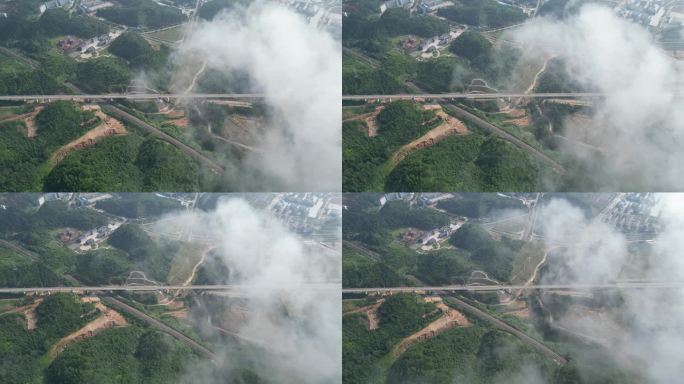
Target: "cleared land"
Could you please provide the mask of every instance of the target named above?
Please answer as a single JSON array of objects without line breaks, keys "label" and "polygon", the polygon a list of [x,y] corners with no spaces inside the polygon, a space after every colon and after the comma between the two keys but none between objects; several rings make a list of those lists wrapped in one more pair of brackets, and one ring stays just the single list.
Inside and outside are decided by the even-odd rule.
[{"label": "cleared land", "polygon": [[422,341],[431,339],[442,332],[457,326],[467,326],[471,324],[463,314],[456,310],[447,306],[443,301],[441,297],[427,297],[423,299],[427,302],[433,302],[443,314],[440,318],[432,322],[419,331],[405,338],[393,348],[391,355],[395,358],[401,355],[413,345]]}]

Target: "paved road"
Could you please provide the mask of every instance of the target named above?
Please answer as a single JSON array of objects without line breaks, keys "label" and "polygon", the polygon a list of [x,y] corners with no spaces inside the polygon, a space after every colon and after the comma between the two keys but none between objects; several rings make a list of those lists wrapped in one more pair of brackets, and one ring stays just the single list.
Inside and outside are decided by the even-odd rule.
[{"label": "paved road", "polygon": [[684,287],[684,281],[660,282],[639,281],[637,282],[620,282],[596,284],[553,284],[531,285],[459,285],[437,286],[397,287],[351,288],[343,288],[341,293],[408,293],[420,291],[488,291],[511,290],[580,290],[603,289],[655,289],[678,288]]},{"label": "paved road", "polygon": [[[95,99],[118,100],[124,99],[133,100],[145,100],[165,98],[174,99],[263,99],[266,95],[259,93],[245,93],[213,94],[205,93],[183,94],[174,93],[170,94],[148,93],[129,94],[117,93],[107,94],[79,94],[67,95],[63,94],[49,95],[0,95],[0,101],[50,100],[91,100]],[[386,95],[343,95],[341,100],[402,100],[425,99],[487,99],[510,98],[555,98],[559,99],[570,98],[600,98],[605,96],[601,93],[445,93],[443,94],[408,94]]]},{"label": "paved road", "polygon": [[180,94],[176,93],[172,94],[146,93],[131,94],[117,93],[110,93],[108,94],[75,94],[69,95],[65,94],[43,95],[0,95],[0,101],[48,100],[50,101],[63,100],[120,100],[124,99],[131,100],[148,100],[169,98],[170,99],[261,99],[265,98],[265,94],[251,93],[212,94],[203,93],[185,94]]},{"label": "paved road", "polygon": [[5,240],[0,240],[0,246],[11,249],[30,259],[35,262],[38,262],[40,258],[38,255],[19,246],[15,244]]},{"label": "paved road", "polygon": [[23,55],[23,54],[2,46],[0,46],[0,53],[10,56],[22,62],[28,66],[32,69],[36,70],[40,68],[40,63]]},{"label": "paved road", "polygon": [[[0,293],[56,293],[61,292],[65,293],[72,292],[117,292],[122,291],[145,292],[173,290],[217,291],[241,291],[264,290],[285,290],[292,289],[289,285],[281,284],[275,284],[271,285],[261,285],[257,286],[249,285],[189,285],[185,286],[179,285],[120,285],[98,286],[80,286],[68,287],[64,286],[50,287],[0,288]],[[340,290],[340,283],[313,283],[311,284],[305,284],[300,287],[296,287],[293,289],[322,290]]]},{"label": "paved road", "polygon": [[193,148],[165,133],[158,128],[151,125],[138,118],[111,104],[108,104],[103,106],[104,111],[114,115],[144,129],[163,140],[175,146],[196,160],[210,167],[216,174],[223,174],[225,170],[222,165],[207,157]]},{"label": "paved road", "polygon": [[[158,320],[112,296],[107,294],[100,289],[96,289],[91,292],[98,295],[106,303],[111,306],[119,308],[120,310],[129,314],[145,322],[151,326],[174,337],[194,350],[199,354],[215,361],[217,356],[210,350],[195,341]],[[75,284],[80,286],[81,282],[71,275],[65,275],[65,278]]]},{"label": "paved road", "polygon": [[360,244],[355,243],[347,240],[343,240],[343,245],[349,246],[351,248],[369,257],[373,260],[376,261],[380,261],[383,257],[379,254],[366,248]]},{"label": "paved road", "polygon": [[456,114],[460,118],[467,120],[478,126],[491,132],[503,139],[515,145],[521,149],[527,152],[542,162],[548,165],[560,175],[564,175],[566,172],[565,168],[559,163],[544,153],[504,130],[473,114],[463,109],[452,104],[448,104],[447,108]]},{"label": "paved road", "polygon": [[149,316],[143,312],[111,296],[103,296],[102,300],[111,306],[116,307],[168,334],[174,337],[187,345],[201,355],[212,360],[216,361],[216,355],[210,350],[192,339],[177,331],[158,320]]},{"label": "paved road", "polygon": [[533,205],[530,209],[530,212],[528,222],[522,237],[522,240],[531,241],[534,231],[539,211],[538,208],[540,198],[543,196],[543,193],[537,193]]},{"label": "paved road", "polygon": [[360,100],[364,101],[375,100],[402,100],[425,99],[488,99],[511,98],[600,98],[606,95],[602,93],[505,93],[453,93],[431,94],[405,94],[383,95],[343,95],[342,100]]},{"label": "paved road", "polygon": [[496,318],[486,312],[459,299],[450,296],[449,301],[454,302],[457,307],[481,319],[490,323],[496,327],[515,336],[541,353],[551,359],[560,364],[566,364],[567,360],[562,356],[551,349],[539,341],[527,335],[527,334]]}]

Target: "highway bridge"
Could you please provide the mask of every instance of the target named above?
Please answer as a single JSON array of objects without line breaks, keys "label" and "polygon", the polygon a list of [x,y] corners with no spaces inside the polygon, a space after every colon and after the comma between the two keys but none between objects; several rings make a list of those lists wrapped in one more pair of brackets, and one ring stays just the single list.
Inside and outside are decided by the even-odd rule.
[{"label": "highway bridge", "polygon": [[642,281],[626,281],[594,284],[552,284],[530,285],[458,285],[436,286],[347,288],[342,288],[339,282],[324,283],[290,284],[234,285],[120,285],[94,286],[67,286],[45,287],[22,287],[0,288],[0,293],[42,293],[117,292],[127,291],[138,292],[169,291],[177,290],[192,291],[221,291],[226,292],[231,291],[235,292],[259,290],[339,290],[343,293],[406,293],[428,291],[441,291],[445,292],[472,291],[527,290],[582,290],[605,289],[657,289],[684,288],[684,281],[666,281],[662,282]]},{"label": "highway bridge", "polygon": [[53,293],[106,292],[119,292],[123,291],[136,292],[170,291],[174,290],[197,291],[234,291],[275,290],[340,290],[342,284],[338,283],[313,283],[309,284],[279,284],[257,285],[189,285],[185,286],[181,285],[119,285],[97,286],[68,286],[46,287],[26,287],[0,288],[0,293]]},{"label": "highway bridge", "polygon": [[342,293],[361,293],[365,294],[376,293],[408,293],[424,291],[442,291],[446,292],[469,291],[486,291],[513,290],[582,290],[605,289],[653,289],[684,288],[684,281],[680,282],[658,282],[636,281],[629,281],[625,282],[619,282],[596,284],[553,284],[531,285],[459,285],[437,286],[395,287],[359,288],[346,288],[342,289]]},{"label": "highway bridge", "polygon": [[[266,98],[265,94],[259,93],[227,93],[221,94],[199,93],[108,93],[106,94],[65,94],[43,95],[0,95],[0,101],[15,101],[38,100],[46,101],[69,100],[142,100],[165,99],[252,99],[256,100]],[[425,99],[478,99],[521,98],[542,98],[565,99],[590,98],[600,98],[606,95],[602,93],[505,93],[452,93],[430,94],[404,94],[382,95],[342,95],[342,100],[402,100]]]},{"label": "highway bridge", "polygon": [[184,94],[176,93],[172,94],[150,93],[110,93],[106,94],[65,94],[43,95],[0,95],[0,101],[25,101],[30,100],[53,101],[66,100],[64,101],[75,100],[143,100],[166,99],[262,99],[266,96],[260,93],[241,93],[219,94],[193,93]]},{"label": "highway bridge", "polygon": [[511,98],[543,98],[566,99],[589,98],[600,98],[605,97],[605,93],[518,93],[501,92],[497,93],[450,93],[428,94],[404,94],[382,95],[343,95],[341,100],[356,101],[381,100],[404,100],[427,99],[481,99],[486,100],[490,99]]}]

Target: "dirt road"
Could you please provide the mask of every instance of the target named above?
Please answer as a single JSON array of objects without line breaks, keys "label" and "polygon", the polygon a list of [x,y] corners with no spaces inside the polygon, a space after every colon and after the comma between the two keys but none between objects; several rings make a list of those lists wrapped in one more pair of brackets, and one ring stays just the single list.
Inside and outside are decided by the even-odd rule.
[{"label": "dirt road", "polygon": [[424,110],[435,110],[438,117],[442,119],[443,123],[428,132],[419,138],[405,145],[395,152],[390,161],[393,168],[400,162],[407,157],[410,153],[419,149],[430,147],[447,137],[454,135],[465,134],[469,132],[467,128],[461,121],[454,117],[449,115],[443,111],[442,107],[438,105],[425,105]]},{"label": "dirt road", "polygon": [[546,58],[541,68],[536,74],[533,80],[533,81],[525,92],[526,93],[532,93],[536,87],[541,76],[546,70],[549,62],[552,58]]},{"label": "dirt road", "polygon": [[32,330],[36,328],[37,320],[35,310],[40,303],[44,300],[40,298],[33,302],[32,304],[20,307],[13,308],[4,312],[0,313],[0,315],[15,313],[20,313],[24,315],[26,322],[26,326],[27,330]]},{"label": "dirt road", "polygon": [[90,322],[80,329],[66,336],[53,345],[48,353],[49,356],[53,358],[57,356],[69,345],[80,340],[84,340],[94,336],[103,330],[109,328],[129,325],[122,315],[112,309],[105,306],[97,300],[94,304],[97,309],[101,314],[94,320]]},{"label": "dirt road", "polygon": [[37,136],[37,126],[35,122],[36,116],[43,110],[44,106],[39,106],[34,109],[34,111],[10,117],[0,120],[0,123],[15,121],[23,121],[26,127],[26,133],[27,137],[31,138]]},{"label": "dirt road", "polygon": [[379,326],[379,317],[377,311],[380,306],[385,302],[385,299],[380,299],[375,303],[371,305],[366,306],[353,309],[342,314],[344,315],[356,313],[366,313],[369,323],[369,330],[376,330]]},{"label": "dirt road", "polygon": [[391,353],[394,358],[398,357],[416,343],[433,338],[444,331],[459,326],[466,326],[471,325],[464,315],[458,311],[444,304],[441,297],[427,297],[424,301],[434,302],[438,308],[443,314],[441,317],[427,325],[426,327],[415,333],[405,338],[398,344],[394,347]]},{"label": "dirt road", "polygon": [[94,111],[96,116],[100,119],[101,123],[97,126],[86,133],[82,136],[63,146],[57,150],[51,155],[50,160],[51,164],[57,164],[67,157],[71,152],[94,145],[99,141],[106,137],[127,135],[128,133],[123,124],[119,121],[103,113],[98,105],[89,105],[82,108],[88,110]]},{"label": "dirt road", "polygon": [[367,113],[351,117],[343,120],[343,122],[356,121],[361,121],[365,122],[367,129],[367,135],[370,137],[374,137],[378,135],[378,127],[376,119],[379,113],[384,109],[384,105],[376,107],[374,111]]}]

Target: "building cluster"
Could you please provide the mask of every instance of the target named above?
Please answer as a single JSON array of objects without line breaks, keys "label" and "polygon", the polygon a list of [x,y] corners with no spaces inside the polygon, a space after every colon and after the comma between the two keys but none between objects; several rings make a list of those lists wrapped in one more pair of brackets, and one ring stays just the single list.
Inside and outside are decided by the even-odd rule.
[{"label": "building cluster", "polygon": [[305,237],[312,237],[327,240],[336,238],[336,228],[332,228],[330,224],[338,221],[342,214],[342,202],[341,198],[333,193],[288,193],[269,198],[270,202],[263,206],[270,212],[273,217],[278,219],[282,223],[292,232]]},{"label": "building cluster", "polygon": [[420,205],[426,206],[430,206],[434,205],[443,200],[454,198],[454,195],[450,193],[421,193],[418,197],[418,201]]},{"label": "building cluster", "polygon": [[86,246],[92,248],[96,246],[97,242],[104,240],[114,231],[110,227],[106,226],[102,226],[95,229],[90,230],[83,233],[78,237],[74,243],[78,246]]},{"label": "building cluster", "polygon": [[455,5],[452,1],[444,0],[423,0],[418,7],[418,13],[430,13],[435,12],[439,9]]},{"label": "building cluster", "polygon": [[656,28],[660,26],[664,20],[667,12],[666,4],[666,0],[627,0],[617,9],[617,13],[622,17],[628,19],[645,26]]},{"label": "building cluster", "polygon": [[75,200],[75,204],[78,206],[89,206],[94,204],[100,201],[112,198],[112,195],[107,193],[80,193]]},{"label": "building cluster", "polygon": [[59,8],[67,8],[72,6],[73,0],[52,0],[41,4],[38,10],[41,15],[48,10]]},{"label": "building cluster", "polygon": [[72,228],[68,228],[58,234],[57,239],[65,245],[76,247],[86,246],[91,248],[96,246],[97,242],[104,240],[112,233],[112,229],[107,226],[103,226],[83,232]]},{"label": "building cluster", "polygon": [[70,228],[67,228],[67,229],[57,235],[59,241],[64,244],[67,245],[73,244],[80,236],[82,232],[78,230]]},{"label": "building cluster", "polygon": [[625,232],[640,234],[650,234],[657,233],[660,229],[660,221],[658,207],[654,194],[649,193],[628,193],[603,217],[604,221]]},{"label": "building cluster", "polygon": [[380,5],[380,14],[384,13],[387,9],[398,8],[409,8],[413,5],[413,0],[390,0],[386,1]]},{"label": "building cluster", "polygon": [[428,231],[420,231],[413,229],[409,229],[404,232],[401,232],[398,236],[399,240],[408,246],[434,246],[450,237],[454,230],[451,226],[446,226]]},{"label": "building cluster", "polygon": [[684,5],[680,5],[680,6],[673,7],[670,12],[670,22],[675,23],[684,24]]},{"label": "building cluster", "polygon": [[403,49],[406,53],[416,52],[424,58],[427,58],[438,55],[440,50],[447,49],[454,39],[455,39],[462,34],[464,29],[455,27],[447,33],[429,38],[421,39],[414,36],[407,37],[399,42],[399,47]]},{"label": "building cluster", "polygon": [[413,193],[387,193],[380,198],[379,203],[381,207],[385,205],[387,202],[400,200],[409,201],[413,198],[415,194]]},{"label": "building cluster", "polygon": [[58,47],[65,53],[71,53],[77,50],[81,52],[81,47],[83,43],[81,39],[69,37],[67,38],[59,41],[58,43]]},{"label": "building cluster", "polygon": [[44,194],[39,197],[37,202],[39,207],[46,203],[46,202],[58,200],[67,201],[71,199],[73,195],[73,193],[48,193]]},{"label": "building cluster", "polygon": [[108,34],[103,34],[103,35],[89,39],[84,40],[73,37],[68,37],[58,42],[58,47],[65,53],[71,53],[75,52],[92,54],[96,52],[98,48],[103,48],[110,44],[113,38]]},{"label": "building cluster", "polygon": [[311,24],[329,31],[335,36],[341,38],[342,26],[342,7],[339,1],[329,0],[275,0],[290,7],[305,17]]},{"label": "building cluster", "polygon": [[90,14],[95,12],[101,9],[111,7],[115,5],[109,1],[99,0],[83,0],[80,4],[77,9],[80,14]]}]

